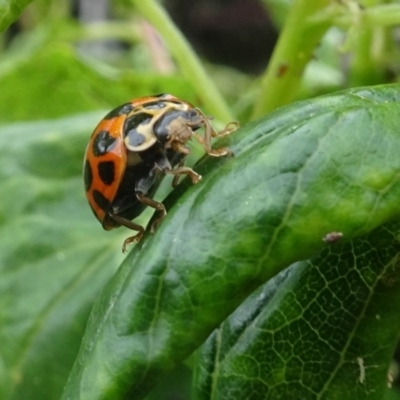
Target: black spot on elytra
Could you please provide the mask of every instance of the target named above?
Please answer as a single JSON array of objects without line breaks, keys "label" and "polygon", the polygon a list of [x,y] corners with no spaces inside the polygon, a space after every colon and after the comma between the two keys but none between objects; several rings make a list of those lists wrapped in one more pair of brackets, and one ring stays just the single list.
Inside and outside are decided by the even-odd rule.
[{"label": "black spot on elytra", "polygon": [[103,161],[98,164],[98,173],[100,178],[105,185],[110,185],[114,182],[115,172],[115,166],[114,162],[110,161]]},{"label": "black spot on elytra", "polygon": [[88,191],[89,191],[93,181],[93,175],[91,166],[88,160],[85,161],[84,170],[84,182],[85,190]]},{"label": "black spot on elytra", "polygon": [[110,205],[110,201],[100,192],[98,190],[94,190],[93,193],[93,198],[95,202],[99,208],[106,212],[108,209]]},{"label": "black spot on elytra", "polygon": [[112,137],[108,131],[100,131],[97,135],[93,141],[93,145],[92,150],[94,155],[96,156],[100,156],[105,154],[113,149],[116,143],[116,138]]},{"label": "black spot on elytra", "polygon": [[107,114],[104,118],[106,120],[114,118],[119,116],[128,114],[132,111],[134,107],[132,103],[126,103],[114,109]]}]

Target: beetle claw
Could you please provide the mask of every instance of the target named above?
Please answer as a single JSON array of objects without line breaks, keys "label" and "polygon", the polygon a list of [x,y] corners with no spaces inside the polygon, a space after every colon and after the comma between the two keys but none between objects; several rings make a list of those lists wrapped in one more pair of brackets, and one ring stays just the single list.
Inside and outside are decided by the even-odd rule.
[{"label": "beetle claw", "polygon": [[141,240],[143,236],[143,232],[140,231],[139,233],[133,236],[127,238],[123,243],[122,248],[122,252],[125,253],[127,252],[127,246],[131,243],[135,242],[139,243]]}]

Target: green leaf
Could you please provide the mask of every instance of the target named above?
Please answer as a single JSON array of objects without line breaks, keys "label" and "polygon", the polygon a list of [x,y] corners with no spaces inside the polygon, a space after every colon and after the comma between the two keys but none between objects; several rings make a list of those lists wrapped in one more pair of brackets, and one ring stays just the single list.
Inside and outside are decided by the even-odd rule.
[{"label": "green leaf", "polygon": [[121,261],[120,245],[123,233],[107,235],[93,217],[84,197],[81,171],[83,154],[89,135],[101,115],[97,113],[63,120],[22,123],[0,127],[0,180],[1,184],[0,215],[0,400],[20,400],[55,399],[59,397],[77,353],[87,318],[95,297],[114,271],[113,267]]},{"label": "green leaf", "polygon": [[223,320],[238,307],[253,290],[294,262],[310,258],[327,246],[321,239],[332,231],[342,232],[344,242],[366,234],[381,225],[399,217],[400,175],[400,134],[400,94],[398,85],[354,90],[291,105],[244,127],[232,136],[230,145],[235,158],[206,159],[195,168],[205,177],[198,185],[174,191],[165,203],[170,207],[169,214],[153,237],[148,236],[131,253],[103,291],[92,312],[79,354],[64,392],[63,399],[102,399],[143,398],[162,373],[192,353]]},{"label": "green leaf", "polygon": [[296,263],[263,286],[249,297],[209,338],[200,353],[194,381],[194,399],[200,400],[211,399],[277,398],[304,399],[322,398],[331,399],[383,399],[386,392],[388,367],[396,346],[400,327],[398,312],[400,293],[398,289],[400,245],[399,238],[400,226],[397,222],[377,229],[368,235],[345,244],[335,243],[310,260]]},{"label": "green leaf", "polygon": [[19,17],[23,10],[32,0],[0,0],[0,32],[4,31],[7,27]]}]

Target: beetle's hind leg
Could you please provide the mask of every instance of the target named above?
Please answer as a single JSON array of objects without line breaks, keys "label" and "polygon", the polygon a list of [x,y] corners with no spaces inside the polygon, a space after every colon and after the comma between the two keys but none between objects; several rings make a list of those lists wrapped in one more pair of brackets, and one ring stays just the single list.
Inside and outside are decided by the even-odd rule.
[{"label": "beetle's hind leg", "polygon": [[[133,242],[140,242],[144,234],[144,229],[142,226],[135,223],[125,218],[113,213],[108,214],[119,224],[133,230],[138,231],[136,235],[128,237],[124,242],[121,250],[125,253],[128,245]],[[140,192],[135,192],[136,196],[139,201],[145,205],[153,208],[160,212],[159,216],[152,224],[150,228],[150,232],[154,235],[155,230],[166,215],[166,210],[163,204],[145,196]]]},{"label": "beetle's hind leg", "polygon": [[134,222],[113,213],[109,213],[110,217],[111,217],[119,224],[133,230],[138,232],[136,235],[128,237],[124,242],[122,248],[123,254],[127,251],[126,249],[129,244],[133,242],[139,242],[142,238],[144,233],[144,229],[142,226],[135,223]]},{"label": "beetle's hind leg", "polygon": [[165,217],[167,214],[165,207],[163,204],[143,195],[141,192],[136,192],[136,196],[139,201],[147,206],[151,207],[158,211],[159,211],[160,215],[158,216],[156,220],[153,221],[150,228],[150,232],[153,234],[158,226]]}]

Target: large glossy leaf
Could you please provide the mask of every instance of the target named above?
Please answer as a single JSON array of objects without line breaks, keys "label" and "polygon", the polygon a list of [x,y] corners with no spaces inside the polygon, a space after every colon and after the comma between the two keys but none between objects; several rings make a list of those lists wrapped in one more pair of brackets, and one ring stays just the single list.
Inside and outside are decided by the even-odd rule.
[{"label": "large glossy leaf", "polygon": [[[230,145],[236,156],[230,159],[206,160],[196,167],[204,176],[204,180],[196,186],[175,191],[166,202],[170,207],[169,215],[153,237],[148,236],[134,249],[105,289],[93,309],[80,351],[63,396],[63,400],[142,398],[162,373],[187,356],[258,286],[294,262],[314,256],[326,245],[321,238],[333,231],[342,232],[344,242],[360,237],[387,222],[399,218],[400,174],[400,133],[400,98],[399,85],[378,88],[354,90],[310,101],[294,104],[243,128],[234,135]],[[392,296],[393,304],[397,304],[397,296]]]},{"label": "large glossy leaf", "polygon": [[342,245],[338,242],[326,248],[317,256],[307,261],[296,263],[263,286],[246,300],[209,338],[200,353],[194,380],[194,400],[219,399],[373,399],[382,400],[387,390],[388,368],[400,330],[400,319],[398,315],[400,296],[398,288],[400,245],[399,239],[400,226],[398,222],[376,229],[371,234]]}]

